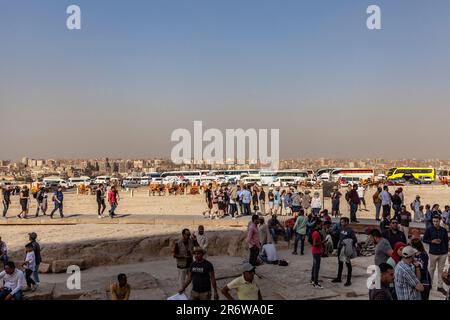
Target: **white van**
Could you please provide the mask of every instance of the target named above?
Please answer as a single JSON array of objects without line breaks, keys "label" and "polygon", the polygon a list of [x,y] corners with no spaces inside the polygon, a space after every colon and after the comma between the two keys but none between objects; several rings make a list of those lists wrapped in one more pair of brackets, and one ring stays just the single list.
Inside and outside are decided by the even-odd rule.
[{"label": "white van", "polygon": [[100,185],[98,184],[108,185],[110,183],[111,179],[111,177],[109,176],[98,176],[94,181],[95,184]]},{"label": "white van", "polygon": [[60,186],[67,189],[70,188],[68,183],[66,180],[56,177],[48,177],[43,179],[43,183],[44,187],[48,188],[56,186]]},{"label": "white van", "polygon": [[91,183],[91,178],[86,176],[81,176],[83,177],[79,177],[69,178],[69,179],[68,183],[69,187],[78,187],[82,184],[86,186],[89,186]]}]

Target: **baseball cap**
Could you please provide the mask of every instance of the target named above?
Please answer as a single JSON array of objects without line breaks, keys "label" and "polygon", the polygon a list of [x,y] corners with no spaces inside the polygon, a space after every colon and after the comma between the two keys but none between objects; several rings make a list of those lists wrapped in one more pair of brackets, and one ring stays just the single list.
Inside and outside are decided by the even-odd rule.
[{"label": "baseball cap", "polygon": [[249,263],[244,263],[242,267],[243,272],[251,272],[255,270],[255,267]]},{"label": "baseball cap", "polygon": [[402,252],[402,256],[405,258],[409,258],[415,256],[415,255],[418,251],[411,246],[407,246],[403,248]]}]

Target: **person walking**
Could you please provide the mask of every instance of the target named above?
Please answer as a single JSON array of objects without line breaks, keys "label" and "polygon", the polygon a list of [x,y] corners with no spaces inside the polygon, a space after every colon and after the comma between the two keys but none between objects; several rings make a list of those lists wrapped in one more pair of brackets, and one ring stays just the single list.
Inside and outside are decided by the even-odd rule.
[{"label": "person walking", "polygon": [[63,209],[64,193],[63,195],[62,187],[60,186],[57,187],[59,188],[55,192],[53,196],[54,206],[54,208],[50,214],[50,218],[53,219],[53,216],[56,211],[59,210],[60,217],[63,218],[64,218]]},{"label": "person walking", "polygon": [[46,201],[45,196],[46,196],[46,192],[44,187],[40,187],[40,188],[36,195],[36,201],[37,205],[35,217],[38,218],[41,210],[43,213],[43,215],[46,215],[46,206],[44,206],[44,201]]},{"label": "person walking", "polygon": [[249,248],[250,253],[249,262],[252,265],[256,267],[257,263],[257,259],[261,248],[261,244],[259,236],[259,228],[258,230],[259,216],[257,215],[253,215],[252,217],[252,221],[248,229],[247,237],[247,241]]},{"label": "person walking", "polygon": [[352,190],[348,193],[348,197],[350,208],[350,221],[353,223],[360,223],[357,219],[356,212],[357,214],[359,203],[360,205],[360,199],[357,191],[358,185],[354,183]]},{"label": "person walking", "polygon": [[36,282],[32,279],[32,275],[34,272],[36,267],[35,256],[33,249],[33,247],[30,243],[25,246],[26,254],[26,256],[24,262],[22,266],[24,267],[27,286],[29,290],[35,291],[36,289]]},{"label": "person walking", "polygon": [[194,247],[199,247],[198,243],[196,239],[192,237],[189,229],[182,229],[182,238],[174,243],[173,250],[173,256],[176,260],[177,267],[178,271],[178,278],[179,288],[183,287],[186,282],[188,275],[189,269],[193,261],[193,253]]},{"label": "person walking", "polygon": [[[24,218],[26,219],[27,218],[28,210],[28,206],[30,194],[28,187],[27,185],[23,186],[19,194],[19,200],[21,207],[21,211],[19,215],[17,217],[20,219]],[[23,217],[22,215],[23,213]]]},{"label": "person walking", "polygon": [[37,233],[33,232],[29,234],[29,239],[31,246],[32,246],[35,258],[35,268],[33,272],[33,278],[36,284],[36,287],[38,287],[40,283],[39,272],[39,268],[42,261],[40,244],[37,241]]},{"label": "person walking", "polygon": [[383,217],[389,217],[390,220],[390,214],[391,206],[392,202],[391,195],[388,190],[388,186],[384,186],[383,189],[383,190],[380,194],[381,203],[383,210],[383,214],[382,212]]},{"label": "person walking", "polygon": [[305,237],[306,239],[307,229],[307,225],[308,221],[307,216],[306,218],[303,210],[301,210],[293,228],[293,229],[295,233],[295,237],[294,248],[292,254],[297,255],[298,245],[299,240],[300,242],[300,255],[304,255]]},{"label": "person walking", "polygon": [[423,242],[429,244],[430,270],[429,268],[432,280],[437,268],[438,278],[438,285],[437,290],[446,296],[447,296],[447,291],[443,288],[442,273],[444,269],[449,250],[449,241],[448,234],[446,230],[440,226],[440,221],[441,219],[438,215],[434,215],[432,221],[432,226],[426,229],[425,233],[423,237]]},{"label": "person walking", "polygon": [[261,214],[265,216],[266,214],[266,210],[265,206],[266,200],[266,194],[263,187],[262,187],[259,195],[259,199],[260,207]]},{"label": "person walking", "polygon": [[114,218],[112,217],[116,216],[115,211],[118,205],[120,197],[119,198],[119,194],[115,186],[112,186],[110,189],[109,193],[108,191],[108,201],[110,205],[111,209],[110,207],[109,214],[110,218]]},{"label": "person walking", "polygon": [[98,217],[99,219],[103,218],[103,214],[106,209],[106,202],[105,204],[106,193],[105,188],[103,184],[102,185],[101,183],[96,191],[96,199],[98,207]]},{"label": "person walking", "polygon": [[380,196],[382,191],[382,187],[378,187],[376,192],[374,193],[373,197],[373,201],[375,208],[376,213],[375,214],[376,221],[381,221],[380,216],[381,209],[382,205],[382,202]]},{"label": "person walking", "polygon": [[195,259],[190,266],[188,276],[186,281],[184,285],[179,289],[178,293],[181,295],[192,282],[191,300],[198,301],[204,301],[211,300],[211,286],[214,290],[214,300],[218,300],[219,297],[213,264],[204,258],[205,251],[200,247],[196,247],[192,250],[194,250]]},{"label": "person walking", "polygon": [[3,209],[3,213],[2,217],[6,219],[7,213],[11,204],[11,196],[12,188],[10,187],[3,187],[2,190],[2,197]]}]

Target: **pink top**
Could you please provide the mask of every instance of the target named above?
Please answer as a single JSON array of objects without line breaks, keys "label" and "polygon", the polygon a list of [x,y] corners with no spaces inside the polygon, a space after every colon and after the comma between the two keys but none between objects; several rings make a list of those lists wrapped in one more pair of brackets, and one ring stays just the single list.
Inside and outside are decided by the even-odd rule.
[{"label": "pink top", "polygon": [[261,247],[260,245],[259,232],[256,224],[255,223],[251,223],[249,227],[247,238],[247,241],[249,245],[249,248],[255,247],[255,246],[259,248]]}]

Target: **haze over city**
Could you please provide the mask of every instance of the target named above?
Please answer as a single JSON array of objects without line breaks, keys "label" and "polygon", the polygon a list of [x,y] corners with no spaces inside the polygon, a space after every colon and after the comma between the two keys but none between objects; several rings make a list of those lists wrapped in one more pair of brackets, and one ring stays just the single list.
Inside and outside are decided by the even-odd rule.
[{"label": "haze over city", "polygon": [[82,11],[82,30],[70,31],[65,28],[65,8],[74,1],[4,2],[0,11],[0,36],[3,45],[0,55],[0,146],[3,159],[19,160],[24,155],[36,158],[131,158],[168,157],[174,144],[170,140],[171,132],[179,127],[192,130],[193,120],[203,120],[205,128],[280,128],[280,158],[283,158],[449,158],[447,127],[450,78],[449,1],[437,0],[430,7],[422,1],[375,1],[382,11],[382,30],[371,31],[366,28],[366,7],[374,1],[284,1],[280,3],[272,1],[134,1],[132,7],[124,1],[78,1]]}]

